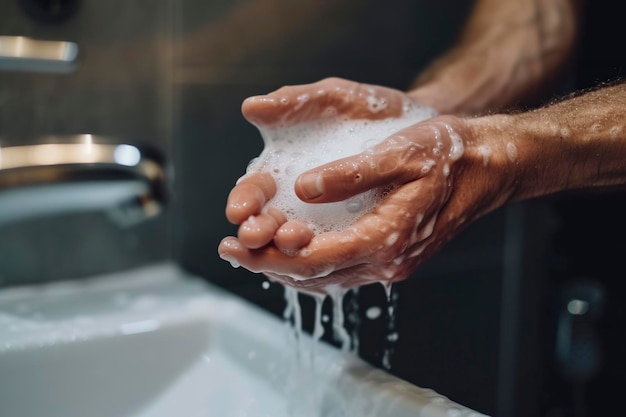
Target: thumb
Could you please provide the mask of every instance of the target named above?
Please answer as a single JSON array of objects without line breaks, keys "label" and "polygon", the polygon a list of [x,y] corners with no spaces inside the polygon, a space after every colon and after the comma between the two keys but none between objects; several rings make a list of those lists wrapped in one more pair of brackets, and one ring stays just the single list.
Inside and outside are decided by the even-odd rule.
[{"label": "thumb", "polygon": [[388,155],[382,154],[370,154],[362,153],[357,155],[337,160],[320,166],[305,172],[298,177],[295,183],[295,193],[303,201],[313,203],[321,203],[341,201],[374,188],[395,183],[399,181],[403,175],[403,170],[398,161]]},{"label": "thumb", "polygon": [[303,201],[313,203],[320,203],[341,201],[366,191],[383,186],[397,186],[423,177],[428,174],[441,158],[434,155],[432,150],[435,146],[434,131],[430,125],[418,123],[401,130],[392,135],[378,144],[356,155],[340,159],[320,166],[305,172],[298,177],[295,184],[295,193]]}]

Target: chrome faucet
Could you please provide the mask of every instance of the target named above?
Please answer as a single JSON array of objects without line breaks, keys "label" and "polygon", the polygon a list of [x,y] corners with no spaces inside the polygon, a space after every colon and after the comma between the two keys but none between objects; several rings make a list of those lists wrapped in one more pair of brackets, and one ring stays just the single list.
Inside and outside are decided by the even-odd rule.
[{"label": "chrome faucet", "polygon": [[22,36],[0,36],[0,71],[36,72],[55,73],[65,73],[73,71],[76,67],[79,56],[79,49],[77,44],[73,42],[44,40],[34,39]]},{"label": "chrome faucet", "polygon": [[69,136],[54,136],[42,138],[40,144],[0,147],[0,225],[30,218],[70,212],[90,210],[105,210],[119,225],[126,226],[157,215],[167,199],[167,175],[164,157],[158,150],[148,147],[125,143],[112,143],[111,138],[85,134]]}]

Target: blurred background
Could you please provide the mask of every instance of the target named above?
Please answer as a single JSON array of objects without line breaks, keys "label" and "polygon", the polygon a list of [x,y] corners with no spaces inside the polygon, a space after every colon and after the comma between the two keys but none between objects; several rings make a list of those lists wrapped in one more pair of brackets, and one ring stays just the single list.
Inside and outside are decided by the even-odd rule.
[{"label": "blurred background", "polygon": [[[284,306],[283,289],[275,283],[264,289],[265,278],[231,266],[217,257],[218,241],[237,230],[225,220],[224,205],[230,188],[263,146],[257,131],[240,116],[242,99],[271,91],[285,84],[310,83],[331,75],[405,90],[420,70],[452,43],[473,1],[467,0],[389,0],[383,3],[352,0],[108,0],[0,0],[0,37],[23,37],[76,43],[79,53],[75,64],[58,68],[12,67],[0,71],[0,148],[45,143],[51,135],[96,135],[108,143],[144,143],[163,151],[168,167],[169,199],[159,216],[129,226],[113,221],[109,213],[95,210],[25,218],[0,225],[0,288],[65,279],[77,279],[166,260],[176,260],[182,267],[281,316]],[[382,286],[369,286],[347,296],[345,307],[360,338],[359,355],[379,367],[387,349],[392,349],[390,372],[415,384],[432,389],[481,412],[501,416],[582,416],[591,403],[597,413],[613,410],[625,377],[624,346],[616,337],[624,322],[620,258],[625,250],[623,239],[612,245],[605,244],[607,230],[621,238],[626,229],[620,219],[626,205],[618,196],[567,196],[515,205],[493,213],[473,225],[408,280],[394,286],[395,323],[400,339],[391,345],[385,340],[389,330],[386,314],[369,320],[365,312],[374,305],[386,312],[387,301]],[[312,300],[302,296],[306,329],[312,329]],[[577,86],[575,77],[564,82],[564,90]],[[324,340],[334,343],[330,330]]]}]

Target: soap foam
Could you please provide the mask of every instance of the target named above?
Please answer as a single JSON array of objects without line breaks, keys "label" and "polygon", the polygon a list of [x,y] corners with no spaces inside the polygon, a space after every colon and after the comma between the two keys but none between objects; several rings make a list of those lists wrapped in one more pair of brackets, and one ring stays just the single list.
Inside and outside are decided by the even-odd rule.
[{"label": "soap foam", "polygon": [[[265,210],[275,208],[283,212],[289,220],[299,220],[308,222],[316,234],[332,231],[342,231],[363,215],[371,211],[385,195],[385,189],[371,190],[341,202],[312,204],[301,201],[295,194],[294,187],[297,177],[305,171],[335,160],[358,154],[380,142],[395,132],[436,115],[433,109],[419,106],[407,100],[404,106],[404,113],[401,117],[378,120],[339,120],[335,118],[303,123],[293,126],[274,128],[260,128],[265,147],[262,153],[249,164],[247,173],[260,172],[270,172],[276,182],[277,190],[276,195],[266,205]],[[377,109],[382,104],[376,103]]]}]

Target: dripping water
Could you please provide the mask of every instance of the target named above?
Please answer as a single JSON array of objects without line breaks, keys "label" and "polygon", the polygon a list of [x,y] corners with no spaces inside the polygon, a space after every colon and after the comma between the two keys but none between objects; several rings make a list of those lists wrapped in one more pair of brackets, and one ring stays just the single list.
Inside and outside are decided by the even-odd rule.
[{"label": "dripping water", "polygon": [[384,347],[382,359],[382,366],[389,371],[392,366],[391,361],[399,336],[397,329],[396,316],[396,312],[398,304],[398,293],[392,283],[386,282],[383,285],[387,298],[387,333],[384,342]]}]

